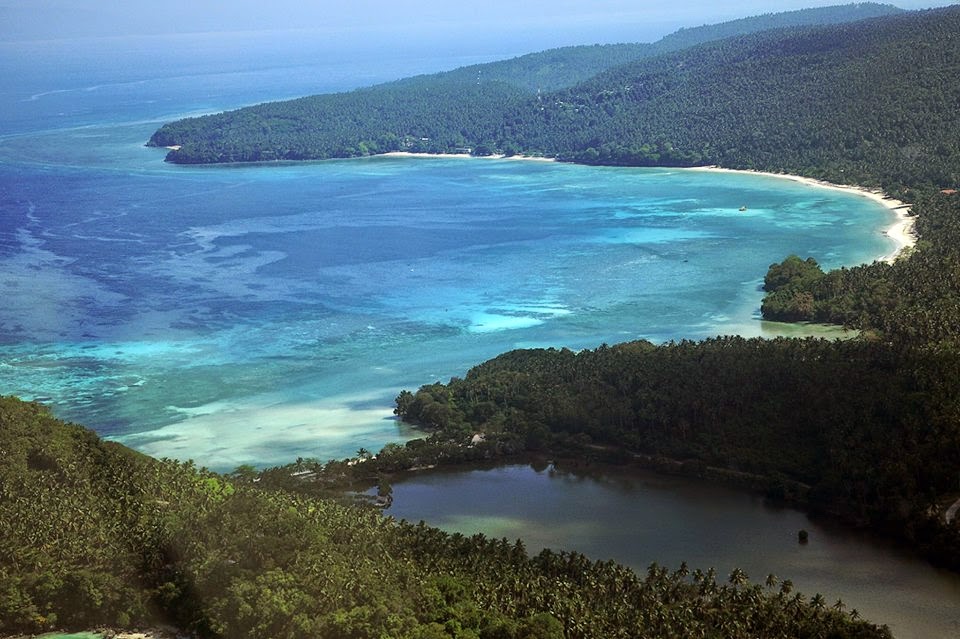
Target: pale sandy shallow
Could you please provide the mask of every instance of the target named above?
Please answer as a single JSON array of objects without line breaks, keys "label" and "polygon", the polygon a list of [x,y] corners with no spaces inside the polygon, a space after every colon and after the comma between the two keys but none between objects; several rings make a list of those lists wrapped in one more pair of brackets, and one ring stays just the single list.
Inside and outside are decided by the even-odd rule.
[{"label": "pale sandy shallow", "polygon": [[[291,404],[282,393],[269,393],[215,402],[199,407],[176,409],[184,415],[182,420],[148,432],[131,433],[112,438],[147,454],[182,459],[192,458],[201,464],[227,470],[255,459],[258,464],[270,465],[288,463],[293,451],[310,452],[324,447],[325,442],[338,441],[348,437],[377,437],[384,422],[393,419],[391,403],[376,404],[385,397],[392,397],[396,389],[385,388]],[[744,319],[724,322],[719,330],[724,334],[772,337],[784,335],[842,338],[855,335],[837,327],[758,321],[754,318],[758,301],[750,300],[750,304],[733,315]],[[913,219],[907,216],[907,206],[878,192],[858,188],[835,185],[795,176],[767,173],[770,177],[795,180],[815,188],[827,188],[846,191],[867,197],[895,212],[899,218],[887,233],[898,245],[894,252],[881,258],[891,260],[916,241],[911,232]],[[426,160],[430,158],[485,159],[463,154],[420,154],[396,151],[385,156]],[[527,158],[517,155],[516,160],[555,161],[549,158]],[[735,172],[717,168],[687,169]],[[357,403],[368,407],[358,410]]]},{"label": "pale sandy shallow", "polygon": [[881,190],[854,186],[836,184],[817,179],[787,174],[747,170],[739,170],[729,169],[713,166],[706,167],[694,167],[685,170],[692,170],[760,175],[789,180],[816,187],[842,191],[862,196],[874,201],[893,211],[896,216],[895,222],[884,233],[896,243],[897,247],[891,252],[877,259],[881,261],[891,263],[916,245],[917,238],[914,232],[915,217],[910,216],[910,205],[885,195]]},{"label": "pale sandy shallow", "polygon": [[[330,441],[339,442],[351,437],[361,439],[368,435],[375,436],[386,422],[393,422],[393,404],[382,399],[394,396],[397,391],[393,387],[345,396],[326,397],[294,404],[279,393],[268,393],[210,403],[199,407],[178,410],[186,419],[150,431],[127,434],[110,438],[153,457],[171,457],[177,459],[193,459],[200,464],[224,470],[248,463],[271,465],[288,463],[296,455],[290,451],[302,451],[305,456]],[[382,400],[382,406],[363,409],[356,408],[356,403],[367,403]],[[403,440],[398,434],[393,440]]]}]

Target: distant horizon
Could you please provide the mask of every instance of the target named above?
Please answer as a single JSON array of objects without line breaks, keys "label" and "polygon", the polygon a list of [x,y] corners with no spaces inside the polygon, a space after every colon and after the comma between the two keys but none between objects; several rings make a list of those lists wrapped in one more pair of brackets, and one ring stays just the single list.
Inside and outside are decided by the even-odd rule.
[{"label": "distant horizon", "polygon": [[[587,5],[569,0],[536,0],[522,4],[500,0],[465,6],[442,4],[432,0],[399,0],[388,5],[377,0],[356,0],[345,7],[309,7],[293,0],[276,0],[267,7],[255,0],[212,0],[201,4],[183,0],[171,0],[161,5],[131,9],[129,3],[83,0],[0,0],[0,42],[36,42],[90,38],[231,34],[301,33],[328,39],[331,45],[361,48],[371,43],[390,44],[416,49],[456,44],[470,51],[487,52],[493,50],[532,51],[561,46],[623,42],[652,42],[678,30],[729,21],[756,15],[847,4],[833,0],[784,0],[772,9],[769,3],[751,0],[732,3],[720,3],[704,0],[680,0],[669,5],[633,0],[602,0]],[[948,6],[957,3],[911,0],[885,3],[909,10]]]}]

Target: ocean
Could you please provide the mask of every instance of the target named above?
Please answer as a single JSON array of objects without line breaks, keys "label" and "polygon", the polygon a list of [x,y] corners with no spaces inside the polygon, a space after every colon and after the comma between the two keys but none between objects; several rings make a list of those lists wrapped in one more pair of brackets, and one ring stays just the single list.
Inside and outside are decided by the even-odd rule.
[{"label": "ocean", "polygon": [[518,160],[380,157],[295,164],[189,167],[164,164],[164,151],[143,147],[152,132],[168,120],[271,100],[350,88],[525,53],[379,50],[376,43],[336,48],[302,34],[281,40],[258,33],[0,43],[0,393],[48,403],[55,414],[155,456],[189,459],[214,469],[281,464],[300,457],[339,458],[417,434],[392,416],[393,399],[400,390],[464,375],[470,367],[509,349],[535,347],[583,348],[641,338],[660,342],[724,334],[769,335],[797,329],[764,323],[759,319],[760,283],[768,265],[792,253],[814,257],[828,268],[871,261],[895,248],[883,232],[893,221],[892,213],[867,198],[764,176],[676,170],[591,167]]}]

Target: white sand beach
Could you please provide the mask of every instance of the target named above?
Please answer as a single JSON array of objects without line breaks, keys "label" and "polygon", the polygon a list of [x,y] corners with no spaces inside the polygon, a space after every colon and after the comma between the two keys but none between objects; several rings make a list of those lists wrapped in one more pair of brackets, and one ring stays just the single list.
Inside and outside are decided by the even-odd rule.
[{"label": "white sand beach", "polygon": [[393,151],[373,156],[374,157],[399,157],[422,158],[458,158],[481,159],[494,159],[509,160],[530,161],[555,162],[556,158],[540,156],[516,155],[507,156],[502,154],[498,154],[483,156],[476,156],[466,153],[421,153],[405,151]]}]

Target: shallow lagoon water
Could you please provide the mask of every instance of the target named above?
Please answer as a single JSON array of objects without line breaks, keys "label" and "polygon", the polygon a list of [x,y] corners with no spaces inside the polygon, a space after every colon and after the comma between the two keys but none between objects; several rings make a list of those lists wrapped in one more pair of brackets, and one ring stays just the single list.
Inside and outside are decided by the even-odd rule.
[{"label": "shallow lagoon water", "polygon": [[[50,401],[56,412],[155,455],[194,459],[210,467],[279,463],[298,456],[338,457],[404,436],[391,417],[392,399],[400,389],[463,374],[470,366],[511,348],[541,346],[581,348],[634,339],[668,340],[734,332],[761,335],[758,285],[767,265],[792,252],[817,255],[826,265],[861,262],[891,250],[881,231],[891,214],[868,200],[770,178],[649,169],[616,169],[501,160],[377,158],[286,166],[182,168],[166,166],[159,151],[138,148],[138,171],[44,164],[18,183],[6,213],[10,226],[0,264],[7,275],[4,284],[2,391]],[[749,215],[738,212],[740,202],[750,202]],[[7,164],[0,171],[27,171]]]},{"label": "shallow lagoon water", "polygon": [[[153,455],[192,459],[215,469],[282,463],[301,456],[340,457],[409,435],[392,417],[392,400],[401,389],[464,374],[469,367],[512,348],[544,346],[583,348],[634,339],[662,341],[727,333],[758,335],[778,330],[758,319],[761,279],[768,265],[791,253],[814,256],[827,267],[868,261],[894,248],[882,233],[893,214],[866,198],[768,177],[656,169],[605,168],[510,160],[387,157],[267,166],[178,167],[163,163],[163,151],[142,146],[154,129],[173,116],[314,90],[339,90],[370,79],[371,62],[341,57],[320,62],[237,59],[228,46],[202,63],[184,51],[182,68],[161,42],[146,40],[113,62],[90,41],[75,48],[69,66],[56,66],[57,52],[5,45],[0,99],[9,108],[0,146],[0,295],[0,392],[47,402],[54,412]],[[431,63],[420,58],[398,58],[379,73],[405,75]],[[438,69],[477,59],[433,61]]]}]

